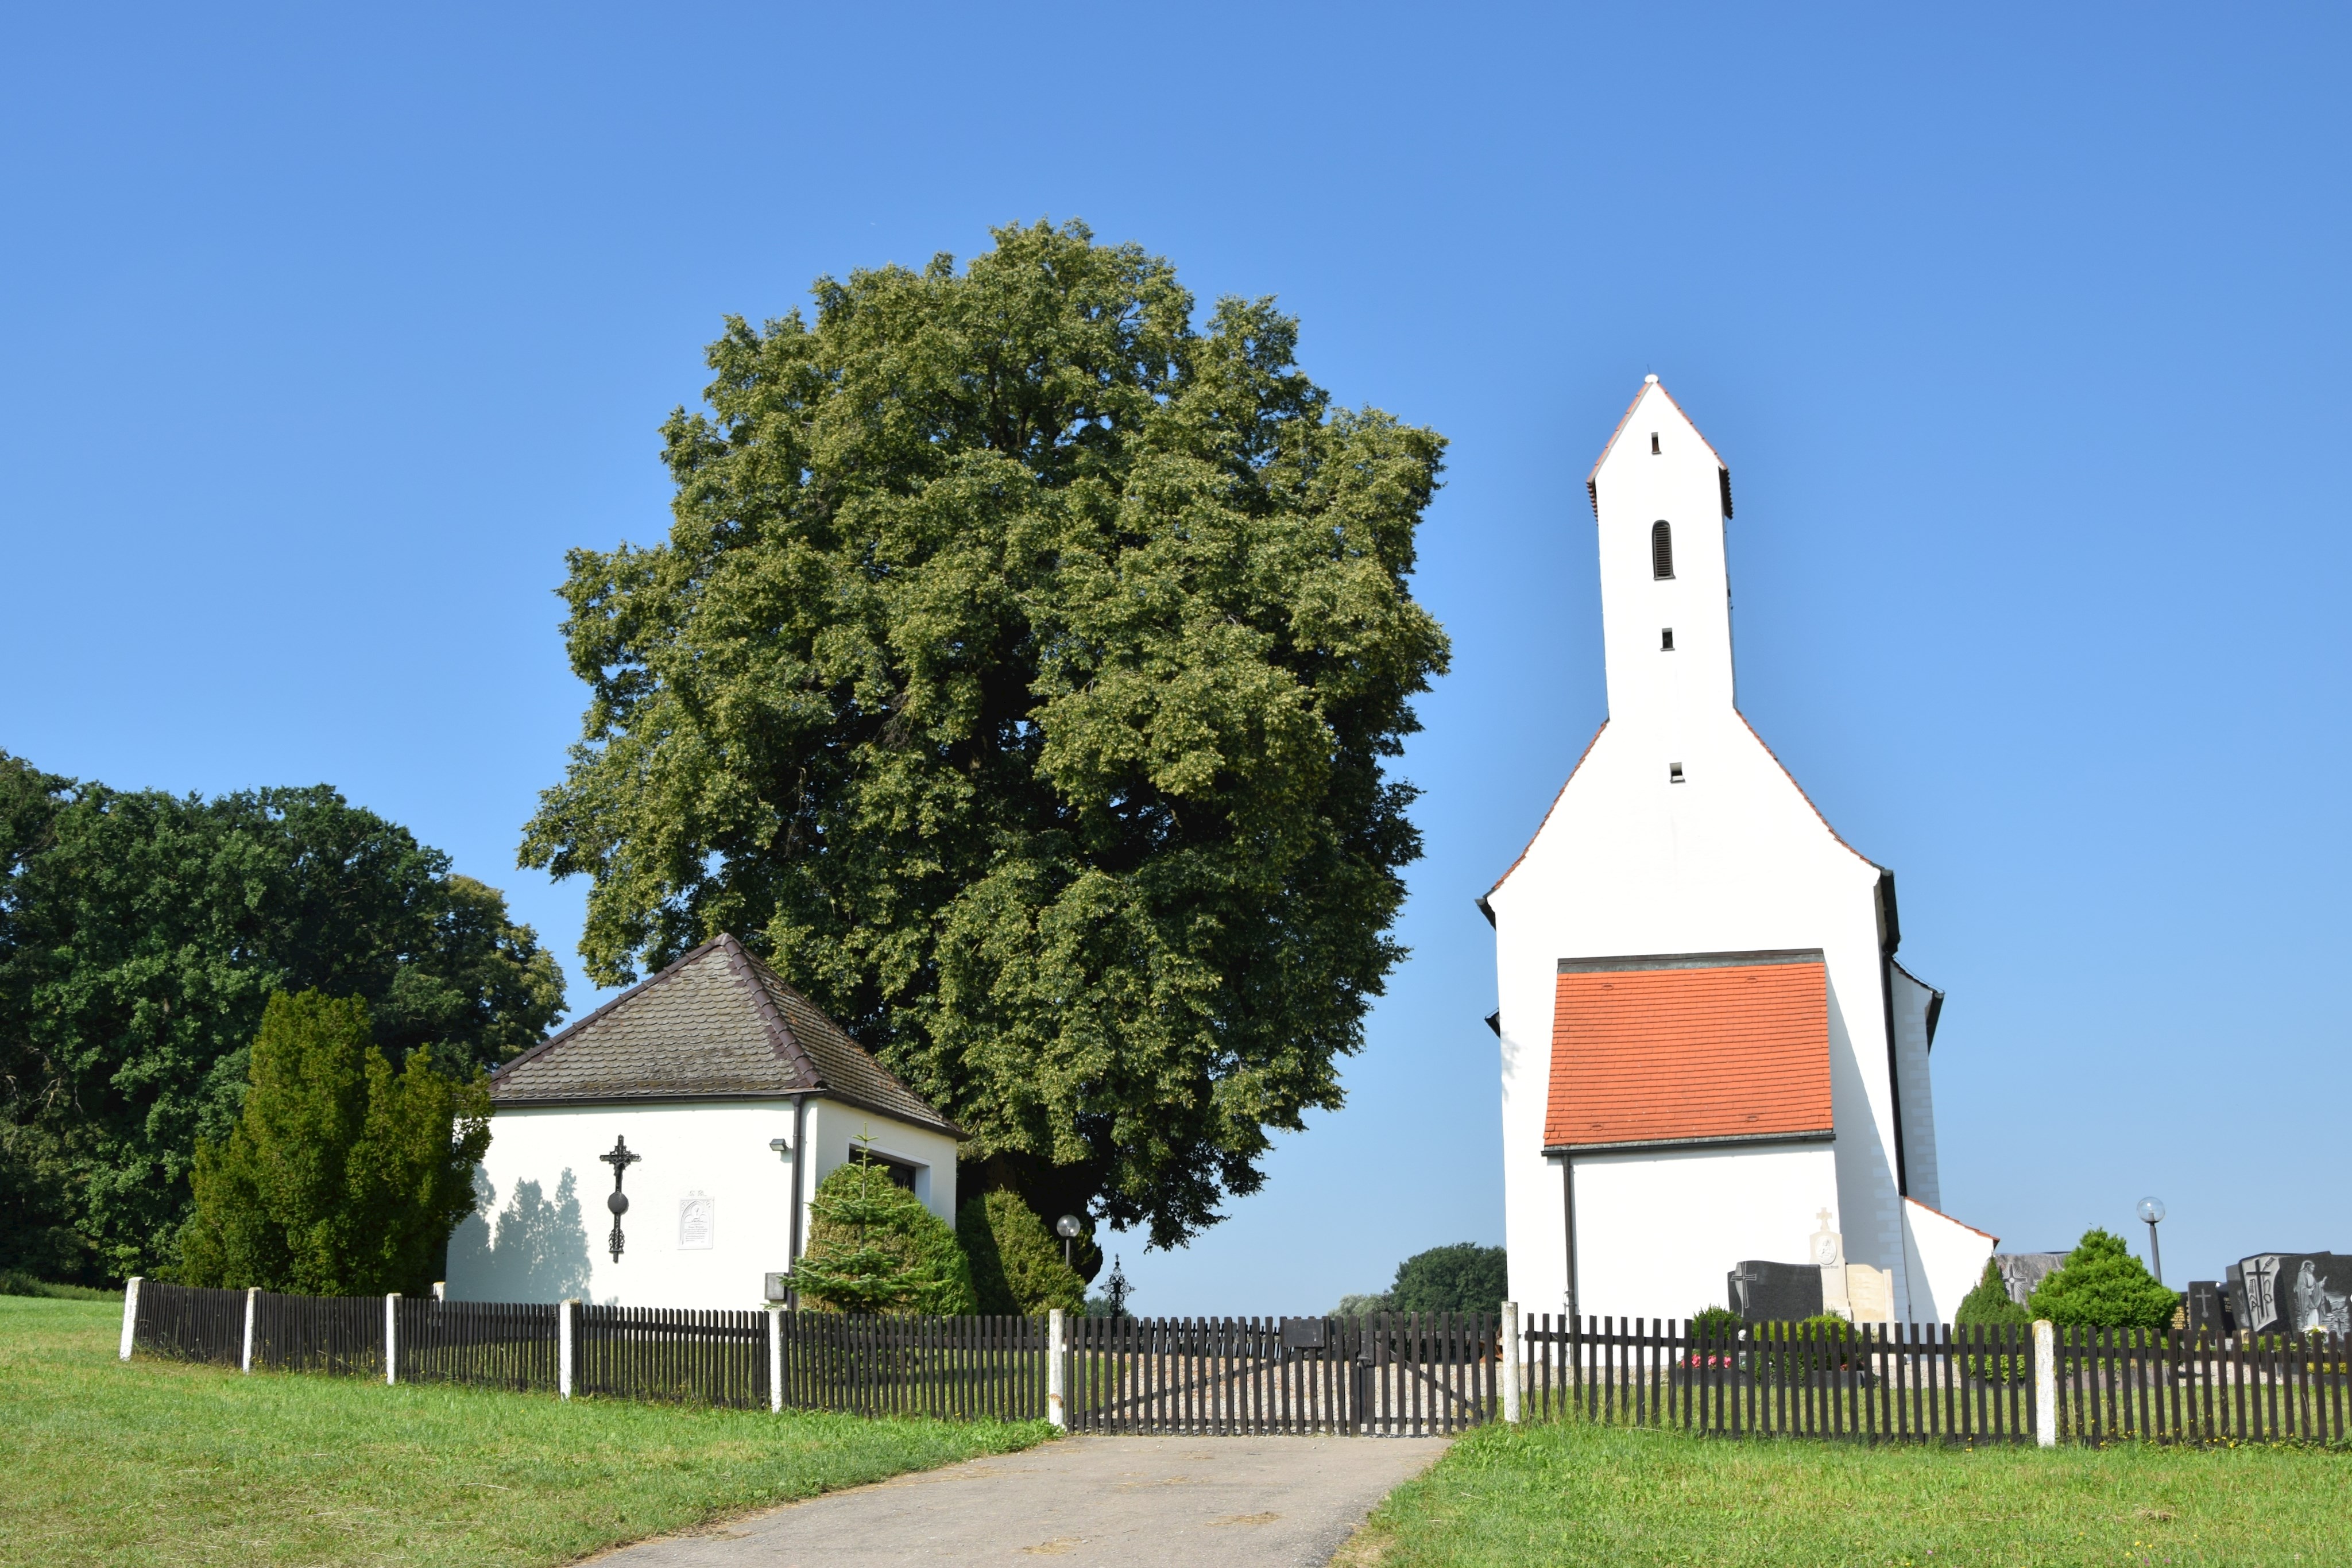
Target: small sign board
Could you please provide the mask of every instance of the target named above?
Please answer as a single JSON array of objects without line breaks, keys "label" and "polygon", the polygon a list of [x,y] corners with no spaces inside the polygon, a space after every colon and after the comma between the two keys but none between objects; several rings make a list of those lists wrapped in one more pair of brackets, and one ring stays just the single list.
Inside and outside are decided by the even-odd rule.
[{"label": "small sign board", "polygon": [[1283,1347],[1286,1351],[1321,1350],[1327,1347],[1328,1321],[1318,1317],[1286,1317],[1279,1321]]}]

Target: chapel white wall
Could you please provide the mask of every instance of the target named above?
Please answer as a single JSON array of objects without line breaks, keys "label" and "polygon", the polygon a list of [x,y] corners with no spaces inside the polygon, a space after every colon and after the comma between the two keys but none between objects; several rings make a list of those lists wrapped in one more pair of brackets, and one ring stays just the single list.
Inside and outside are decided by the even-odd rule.
[{"label": "chapel white wall", "polygon": [[[1734,708],[1717,459],[1654,385],[1648,388],[1598,476],[1605,653],[1609,662],[1610,717],[1520,862],[1487,899],[1496,920],[1507,1220],[1515,1296],[1531,1310],[1556,1309],[1565,1283],[1559,1171],[1543,1155],[1558,964],[1560,958],[1819,948],[1824,956],[1832,1010],[1831,1057],[1837,1210],[1848,1259],[1892,1271],[1897,1317],[1907,1315],[1906,1242],[1897,1187],[1875,866],[1840,841]],[[1786,1216],[1787,1249],[1739,1255],[1803,1262],[1818,1202]],[[1675,579],[1651,577],[1648,528],[1660,517],[1675,526]],[[1606,1313],[1638,1310],[1609,1300],[1597,1279],[1580,1279],[1584,1311]],[[1731,1261],[1706,1259],[1716,1301]],[[1659,632],[1675,628],[1675,652],[1660,651]],[[1670,783],[1670,765],[1680,762],[1685,782]],[[1580,1188],[1580,1222],[1593,1222]],[[1663,454],[1648,454],[1654,429]]]},{"label": "chapel white wall", "polygon": [[1905,1201],[1906,1239],[1914,1263],[1910,1321],[1932,1323],[1950,1323],[1960,1302],[1978,1283],[1997,1243],[1997,1238],[1965,1225],[1912,1198]]},{"label": "chapel white wall", "polygon": [[[793,1109],[789,1100],[620,1106],[501,1108],[492,1117],[490,1144],[477,1175],[483,1208],[457,1228],[447,1257],[447,1297],[470,1301],[551,1301],[572,1296],[607,1305],[741,1309],[763,1305],[764,1276],[789,1267],[793,1160],[770,1148],[770,1140],[793,1137]],[[874,1149],[919,1166],[918,1197],[952,1224],[955,1186],[954,1142],[940,1134],[813,1098],[801,1152],[810,1162],[803,1205],[825,1173],[846,1160],[853,1136],[870,1128]],[[627,1167],[624,1254],[616,1263],[607,1250],[612,1167],[599,1160],[622,1135],[640,1160]],[[680,1206],[695,1197],[710,1201],[712,1226],[709,1247],[681,1245]]]},{"label": "chapel white wall", "polygon": [[[1577,1157],[1574,1173],[1578,1201],[1578,1285],[1584,1312],[1684,1320],[1706,1307],[1726,1305],[1727,1272],[1745,1259],[1803,1260],[1821,1210],[1837,1217],[1837,1165],[1830,1145],[1791,1144],[1730,1151],[1684,1150]],[[1557,1303],[1558,1291],[1534,1301]],[[1512,1248],[1515,1288],[1519,1249]]]}]

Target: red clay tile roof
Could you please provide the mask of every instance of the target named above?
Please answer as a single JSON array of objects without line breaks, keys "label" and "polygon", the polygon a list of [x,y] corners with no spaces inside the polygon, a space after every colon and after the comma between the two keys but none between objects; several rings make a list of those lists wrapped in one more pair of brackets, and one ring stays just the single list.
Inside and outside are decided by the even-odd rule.
[{"label": "red clay tile roof", "polygon": [[1558,981],[1545,1145],[1551,1148],[1826,1136],[1832,1129],[1825,969],[1818,952],[1563,962]]}]

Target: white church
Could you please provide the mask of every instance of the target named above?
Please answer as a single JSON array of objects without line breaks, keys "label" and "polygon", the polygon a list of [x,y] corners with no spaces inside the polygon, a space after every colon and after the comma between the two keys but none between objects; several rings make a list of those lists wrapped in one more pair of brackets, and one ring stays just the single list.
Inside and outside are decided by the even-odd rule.
[{"label": "white church", "polygon": [[1824,1304],[1862,1321],[1946,1322],[1980,1273],[1996,1239],[1941,1214],[1929,1059],[1942,996],[1901,966],[1894,876],[1841,839],[1739,713],[1736,703],[1725,538],[1733,502],[1728,468],[1654,376],[1647,378],[1587,480],[1598,536],[1609,714],[1519,858],[1479,903],[1496,930],[1509,1288],[1525,1311],[1677,1318],[1727,1301],[1727,1274],[1747,1261],[1822,1266]]}]

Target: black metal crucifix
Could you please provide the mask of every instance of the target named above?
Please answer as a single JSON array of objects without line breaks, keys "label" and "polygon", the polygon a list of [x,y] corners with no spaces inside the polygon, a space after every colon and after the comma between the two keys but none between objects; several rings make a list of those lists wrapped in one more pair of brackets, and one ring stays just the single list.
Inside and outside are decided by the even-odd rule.
[{"label": "black metal crucifix", "polygon": [[627,1150],[625,1136],[617,1136],[613,1151],[596,1157],[601,1161],[612,1165],[614,1172],[615,1187],[607,1199],[607,1207],[614,1218],[608,1242],[612,1258],[616,1264],[625,1249],[622,1220],[629,1207],[629,1202],[621,1186],[626,1166],[640,1160],[642,1156]]}]

